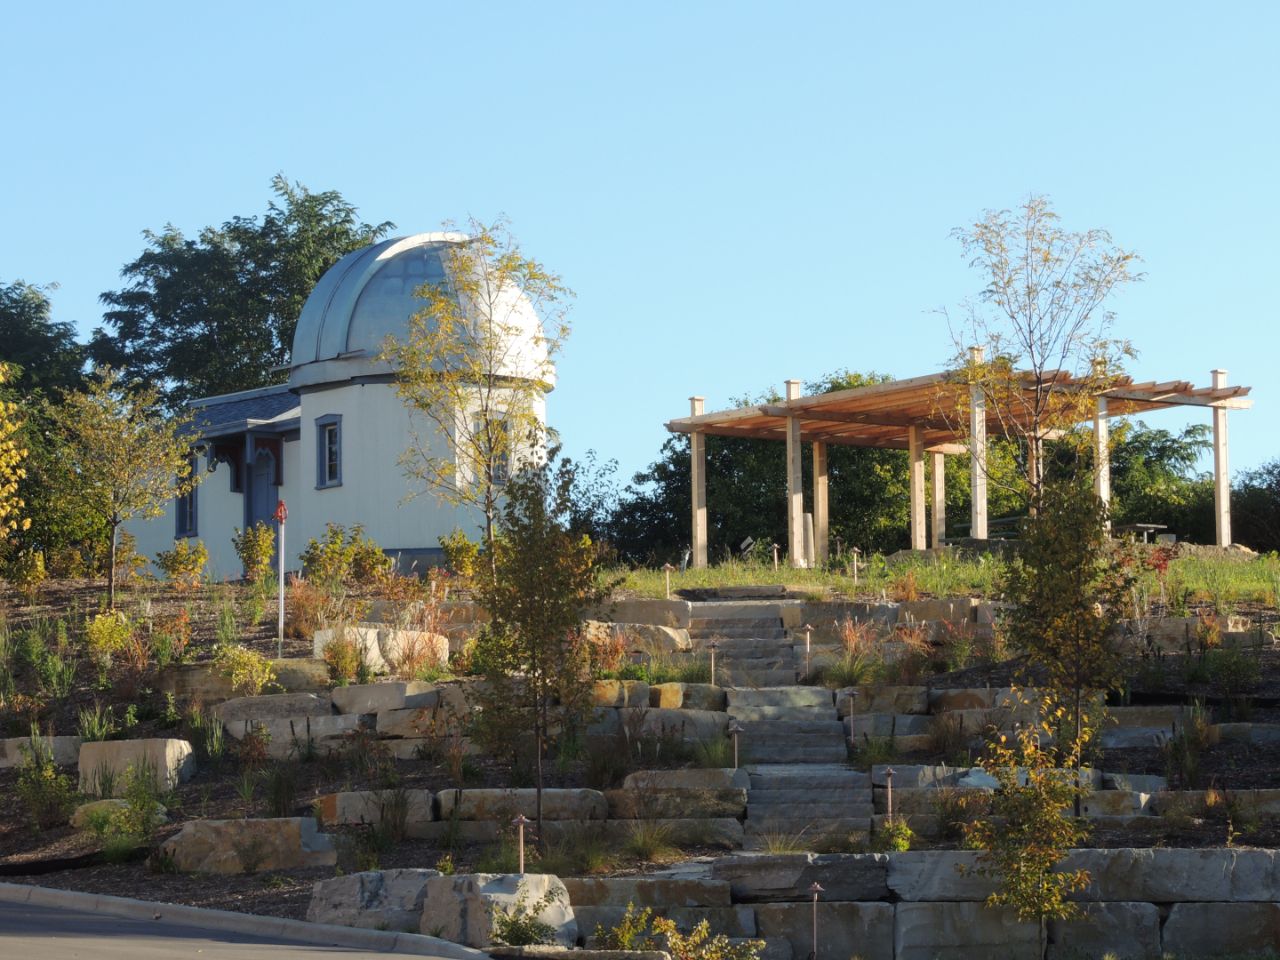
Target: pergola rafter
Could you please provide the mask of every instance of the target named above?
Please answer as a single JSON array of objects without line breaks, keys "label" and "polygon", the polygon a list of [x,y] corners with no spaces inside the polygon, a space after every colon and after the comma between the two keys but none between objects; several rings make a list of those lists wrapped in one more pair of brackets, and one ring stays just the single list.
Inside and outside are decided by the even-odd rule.
[{"label": "pergola rafter", "polygon": [[[691,397],[691,415],[666,423],[669,432],[690,435],[693,460],[693,565],[707,564],[705,469],[705,436],[721,436],[786,442],[787,446],[788,542],[792,565],[802,566],[827,557],[827,447],[838,444],[909,452],[912,548],[927,547],[923,457],[928,453],[933,459],[932,545],[940,545],[945,526],[942,475],[945,454],[970,454],[972,491],[971,535],[986,539],[986,437],[1012,434],[1014,426],[1027,430],[1031,415],[1030,405],[988,409],[981,388],[968,382],[962,372],[946,372],[801,397],[799,380],[785,381],[785,399],[707,414],[701,397]],[[1062,371],[1052,371],[1038,381],[1031,372],[1019,373],[1026,394],[1039,390],[1066,395],[1090,392],[1097,458],[1095,489],[1104,500],[1109,500],[1108,420],[1174,406],[1209,407],[1213,410],[1217,541],[1222,545],[1230,544],[1230,522],[1226,411],[1252,407],[1248,386],[1226,386],[1226,371],[1214,369],[1212,386],[1198,387],[1184,380],[1134,382],[1128,377],[1118,378],[1105,390]],[[800,481],[801,444],[814,445],[814,508],[811,528],[807,527]]]}]

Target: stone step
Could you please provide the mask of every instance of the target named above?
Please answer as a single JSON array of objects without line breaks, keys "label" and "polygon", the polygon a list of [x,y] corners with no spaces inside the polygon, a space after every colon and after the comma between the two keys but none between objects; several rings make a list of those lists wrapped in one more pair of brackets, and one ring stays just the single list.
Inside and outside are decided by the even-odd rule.
[{"label": "stone step", "polygon": [[833,722],[842,723],[842,730],[828,733],[843,738],[843,722],[833,719],[833,711],[819,708],[757,707],[753,708],[739,708],[732,713],[733,717],[744,724],[762,724],[766,730],[769,724],[791,722]]},{"label": "stone step", "polygon": [[787,632],[784,628],[748,627],[720,627],[696,630],[690,630],[690,639],[702,644],[711,639],[727,641],[742,640],[767,640],[772,642],[787,641]]},{"label": "stone step", "polygon": [[843,762],[847,757],[847,752],[842,742],[830,745],[797,747],[791,744],[757,744],[741,748],[746,761],[750,763],[828,764]]},{"label": "stone step", "polygon": [[781,617],[690,617],[688,630],[718,629],[724,627],[739,629],[754,628],[781,629],[783,625]]},{"label": "stone step", "polygon": [[738,667],[723,668],[717,663],[717,681],[720,686],[733,689],[754,689],[765,686],[772,687],[796,682],[797,676],[795,668],[772,667],[768,668]]},{"label": "stone step", "polygon": [[758,669],[773,670],[785,668],[795,671],[795,662],[793,657],[788,653],[777,654],[760,651],[751,651],[736,655],[732,653],[726,656],[717,655],[717,665],[743,670]]},{"label": "stone step", "polygon": [[808,840],[816,840],[826,837],[858,833],[865,834],[869,833],[871,818],[865,817],[807,819],[795,818],[753,821],[749,820],[744,823],[744,836],[748,842],[743,849],[760,849],[749,844],[751,839],[770,834],[782,834],[799,838],[802,842]]},{"label": "stone step", "polygon": [[758,805],[752,802],[747,806],[746,823],[765,821],[870,818],[875,813],[872,802],[858,803],[827,803],[817,802],[801,804]]},{"label": "stone step", "polygon": [[841,720],[815,714],[806,715],[798,710],[765,719],[754,719],[747,717],[737,717],[743,730],[740,739],[741,744],[778,739],[823,739],[827,742],[844,743],[844,727]]},{"label": "stone step", "polygon": [[[721,640],[717,645],[717,659],[724,657],[761,656],[794,656],[793,644],[788,641],[769,638],[745,637]],[[707,652],[707,640],[697,639],[694,646],[701,652]]]},{"label": "stone step", "polygon": [[835,764],[827,765],[760,764],[748,767],[749,789],[753,792],[758,790],[803,791],[841,789],[854,790],[871,788],[872,781],[869,774]]},{"label": "stone step", "polygon": [[748,806],[779,806],[787,804],[832,803],[852,803],[860,805],[870,805],[873,801],[871,786],[839,785],[820,784],[803,787],[794,786],[782,787],[752,787],[748,794]]},{"label": "stone step", "polygon": [[798,707],[824,707],[834,711],[834,697],[832,691],[823,688],[809,687],[784,686],[780,687],[730,691],[728,695],[728,708],[731,713],[735,707],[781,706]]}]

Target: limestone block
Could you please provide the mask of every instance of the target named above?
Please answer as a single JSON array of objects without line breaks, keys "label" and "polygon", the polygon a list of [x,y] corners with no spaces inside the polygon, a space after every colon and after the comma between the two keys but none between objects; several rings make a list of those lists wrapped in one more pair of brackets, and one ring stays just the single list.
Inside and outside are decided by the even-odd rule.
[{"label": "limestone block", "polygon": [[212,709],[215,716],[225,724],[303,717],[319,717],[333,714],[330,696],[311,693],[285,693],[248,697],[237,697],[215,705]]},{"label": "limestone block", "polygon": [[685,684],[676,682],[651,685],[649,706],[656,708],[679,709],[684,706],[684,694]]},{"label": "limestone block", "polygon": [[1092,877],[1089,886],[1072,898],[1090,901],[1136,901],[1156,903],[1209,902],[1280,902],[1280,870],[1277,865],[1277,851],[1266,849],[1209,848],[1199,849],[1164,848],[1096,849],[1072,851],[1065,860],[1064,869],[1087,869]]},{"label": "limestone block", "polygon": [[721,858],[711,864],[711,878],[730,882],[734,902],[761,903],[807,901],[812,898],[807,888],[816,881],[825,888],[824,898],[834,901],[865,901],[886,899],[889,894],[888,877],[889,859],[884,854],[820,854],[803,853]]},{"label": "limestone block", "polygon": [[1162,960],[1159,908],[1152,904],[1132,902],[1089,903],[1083,907],[1083,917],[1069,921],[1050,921],[1048,926],[1049,942],[1046,960],[1076,960],[1080,957],[1101,957],[1107,954],[1127,960]]},{"label": "limestone block", "polygon": [[[322,795],[311,801],[316,816],[325,826],[336,825],[380,824],[389,816],[399,815],[395,808],[402,798],[398,790],[379,791],[347,791]],[[414,826],[434,821],[432,792],[421,789],[406,789],[402,792],[405,803],[405,826],[409,836],[415,836]]]},{"label": "limestone block", "polygon": [[993,878],[982,876],[974,872],[978,865],[978,853],[974,851],[908,851],[888,855],[887,885],[902,901],[923,902],[955,901],[980,902],[996,890],[997,883]]},{"label": "limestone block", "polygon": [[715,768],[684,768],[669,770],[638,771],[627,775],[623,781],[623,788],[636,790],[653,789],[672,791],[690,791],[744,789],[750,789],[750,777],[745,769]]},{"label": "limestone block", "polygon": [[728,713],[687,709],[643,708],[621,708],[618,712],[624,729],[630,731],[638,728],[639,736],[677,738],[689,741],[706,741],[725,735],[728,724]]},{"label": "limestone block", "polygon": [[331,838],[318,832],[317,821],[312,817],[296,818],[225,820],[195,820],[186,822],[180,832],[166,840],[161,848],[179,872],[234,874],[336,865],[337,857]]},{"label": "limestone block", "polygon": [[377,631],[377,648],[382,667],[374,666],[375,672],[395,673],[406,663],[419,664],[426,667],[441,668],[447,666],[450,653],[450,641],[444,634],[418,630],[383,627]]},{"label": "limestone block", "polygon": [[[854,956],[869,960],[894,960],[894,906],[888,903],[828,902],[820,900],[816,908],[818,935],[816,960],[846,960]],[[758,935],[769,940],[784,940],[789,942],[793,957],[815,957],[812,939],[814,909],[811,903],[793,902],[762,904],[755,908]]]},{"label": "limestone block", "polygon": [[894,930],[897,960],[971,960],[977,956],[987,960],[1040,960],[1039,928],[1037,924],[1018,920],[1013,907],[989,907],[982,903],[961,902],[905,902],[896,904]]},{"label": "limestone block", "polygon": [[1113,706],[1106,709],[1106,727],[1170,728],[1183,726],[1189,713],[1188,708],[1181,705],[1144,705],[1140,706]]},{"label": "limestone block", "polygon": [[1171,728],[1119,727],[1121,728],[1105,728],[1099,733],[1098,742],[1102,749],[1160,748],[1167,744],[1172,738]]},{"label": "limestone block", "polygon": [[377,713],[375,725],[379,738],[429,738],[442,736],[457,726],[438,704],[430,706],[383,710]]},{"label": "limestone block", "polygon": [[[176,699],[197,701],[207,705],[233,698],[238,694],[232,687],[230,679],[219,671],[211,661],[191,664],[173,664],[160,671],[157,680],[157,687],[161,692],[173,694]],[[270,661],[276,676],[276,682],[284,691],[295,693],[304,692],[327,693],[330,685],[328,667],[321,658],[286,658]]]},{"label": "limestone block", "polygon": [[[893,794],[894,814],[899,815],[935,815],[940,813],[940,805],[948,792],[957,793],[964,789],[958,787],[944,788],[900,788],[895,784]],[[878,813],[887,813],[888,791],[884,788],[875,788],[873,794],[874,809]],[[984,802],[977,798],[989,795],[987,790],[969,790],[969,802],[974,804]]]},{"label": "limestone block", "polygon": [[159,789],[166,791],[189,779],[195,773],[196,765],[191,745],[188,741],[174,738],[154,738],[137,740],[85,742],[81,744],[79,754],[79,788],[82,793],[98,794],[100,775],[108,771],[113,778],[113,796],[122,795],[127,772],[130,768],[139,769],[146,765],[153,770],[155,781]]},{"label": "limestone block", "polygon": [[309,922],[382,930],[418,933],[426,894],[427,879],[440,875],[436,870],[426,869],[392,869],[357,873],[318,881],[314,884],[306,916]]},{"label": "limestone block", "polygon": [[[68,766],[77,764],[81,745],[81,738],[76,736],[45,736],[41,738],[47,750],[51,752],[55,765]],[[0,769],[15,767],[23,762],[24,750],[30,747],[31,737],[0,739]]]},{"label": "limestone block", "polygon": [[716,685],[700,683],[684,683],[681,709],[718,712],[726,710],[727,702],[727,694],[725,689]]},{"label": "limestone block", "polygon": [[1100,787],[1104,789],[1125,790],[1154,794],[1168,789],[1166,777],[1155,775],[1103,772],[1100,776]]},{"label": "limestone block", "polygon": [[325,651],[330,644],[339,639],[349,640],[355,643],[365,664],[375,673],[386,672],[386,664],[381,655],[378,642],[379,624],[342,624],[338,626],[316,630],[312,639],[314,658],[323,659]]},{"label": "limestone block", "polygon": [[730,905],[730,885],[723,880],[681,878],[677,877],[618,877],[614,878],[564,878],[570,902],[576,910],[584,906],[623,906],[633,902],[637,907],[713,907]]},{"label": "limestone block", "polygon": [[1217,956],[1271,955],[1280,948],[1280,904],[1272,903],[1176,903],[1170,909],[1162,931],[1162,947],[1166,956],[1194,958]]},{"label": "limestone block", "polygon": [[420,932],[474,947],[488,946],[493,940],[493,915],[495,911],[510,912],[522,901],[527,907],[550,895],[555,901],[539,915],[539,919],[553,927],[555,941],[564,946],[575,945],[578,935],[578,929],[564,884],[556,876],[543,874],[504,875],[489,874],[428,877],[427,891],[419,926]]},{"label": "limestone block", "polygon": [[1081,803],[1081,811],[1083,816],[1090,818],[1109,816],[1131,816],[1144,812],[1150,796],[1144,793],[1129,791],[1112,790],[1093,792],[1086,796]]},{"label": "limestone block", "polygon": [[1221,742],[1242,742],[1256,744],[1269,744],[1280,742],[1280,724],[1242,723],[1224,723],[1212,726],[1210,730]]},{"label": "limestone block", "polygon": [[887,772],[891,767],[894,771],[894,788],[921,788],[954,785],[957,780],[969,771],[968,767],[917,765],[873,765],[871,772],[871,783],[877,787],[887,786]]},{"label": "limestone block", "polygon": [[[722,934],[731,938],[753,938],[756,934],[756,911],[750,906],[699,906],[689,907],[658,904],[654,912],[673,921],[681,931],[689,932],[703,920],[708,922],[711,936]],[[609,930],[621,923],[626,911],[626,905],[612,905],[580,906],[574,903],[575,918],[584,937],[590,939],[598,926]]]},{"label": "limestone block", "polygon": [[[438,793],[440,819],[447,820],[456,815],[460,820],[497,820],[508,821],[521,813],[531,819],[536,817],[536,790],[530,788],[512,789],[480,788],[482,789],[444,790]],[[605,820],[608,815],[608,804],[602,792],[584,788],[550,788],[542,790],[542,815],[544,820]]]},{"label": "limestone block", "polygon": [[871,684],[846,689],[837,693],[837,706],[841,717],[863,713],[924,714],[928,712],[928,688],[923,686],[886,686]]},{"label": "limestone block", "polygon": [[247,721],[224,724],[228,734],[236,740],[241,740],[251,731],[255,729],[265,732],[268,737],[267,754],[271,759],[288,759],[305,749],[308,743],[322,753],[339,745],[344,737],[361,727],[360,717],[356,715],[332,714],[327,716],[275,719],[258,722]]},{"label": "limestone block", "polygon": [[721,817],[739,818],[745,815],[748,795],[747,790],[734,788],[714,790],[639,790],[626,788],[605,791],[610,819],[631,819]]},{"label": "limestone block", "polygon": [[384,681],[376,683],[347,685],[333,688],[332,701],[338,712],[344,714],[376,714],[384,711],[435,707],[441,698],[435,685],[420,681]]},{"label": "limestone block", "polygon": [[951,623],[973,622],[978,601],[973,598],[965,598],[923,600],[900,602],[898,612],[898,623],[945,621]]},{"label": "limestone block", "polygon": [[567,821],[549,821],[544,824],[544,831],[550,839],[562,838],[586,826],[600,825],[604,838],[612,844],[626,844],[638,829],[659,828],[665,832],[670,843],[683,847],[711,847],[730,850],[741,848],[745,839],[742,822],[733,818],[658,818],[645,820]]},{"label": "limestone block", "polygon": [[[861,743],[865,738],[906,738],[927,740],[931,734],[934,718],[928,715],[872,713],[858,713],[846,717],[844,721],[846,736]],[[903,749],[909,748],[898,745]]]},{"label": "limestone block", "polygon": [[1016,692],[1010,688],[934,688],[929,690],[929,710],[933,713],[957,711],[1002,709],[1009,710],[1020,710],[1027,703],[1034,705],[1038,699],[1038,691],[1031,689],[1023,689]]},{"label": "limestone block", "polygon": [[692,650],[693,646],[687,629],[644,623],[630,623],[589,620],[584,622],[583,629],[588,638],[598,644],[617,644],[628,654],[665,655]]},{"label": "limestone block", "polygon": [[[935,838],[940,837],[943,833],[942,824],[939,816],[933,813],[898,813],[897,808],[897,800],[895,794],[895,814],[892,821],[905,822],[918,837]],[[886,816],[878,814],[871,818],[871,834],[880,833],[888,829],[891,824],[890,819]]]},{"label": "limestone block", "polygon": [[649,685],[643,681],[631,680],[598,680],[593,683],[592,698],[592,705],[602,707],[649,706],[651,693]]},{"label": "limestone block", "polygon": [[[122,799],[103,799],[78,805],[70,818],[70,825],[77,829],[85,829],[89,828],[93,820],[100,816],[110,817],[118,812],[129,809],[129,803]],[[166,809],[161,805],[157,805],[153,824],[160,824],[166,822],[168,818]]]}]

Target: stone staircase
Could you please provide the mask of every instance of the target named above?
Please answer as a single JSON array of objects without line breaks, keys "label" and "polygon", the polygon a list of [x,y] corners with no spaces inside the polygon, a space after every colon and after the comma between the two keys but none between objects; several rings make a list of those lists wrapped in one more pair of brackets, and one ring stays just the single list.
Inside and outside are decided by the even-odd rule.
[{"label": "stone staircase", "polygon": [[722,686],[757,687],[788,685],[797,682],[796,659],[792,643],[780,617],[765,615],[774,611],[767,607],[760,611],[744,610],[742,604],[736,604],[723,615],[700,615],[690,619],[689,634],[696,650],[705,651],[712,640],[716,641],[717,683]]},{"label": "stone staircase", "polygon": [[728,689],[728,714],[742,726],[741,747],[750,778],[747,813],[744,829],[747,849],[767,849],[792,842],[810,846],[817,838],[867,833],[873,809],[870,778],[847,768],[843,726],[837,717],[833,694],[822,688],[792,686],[759,689]]}]

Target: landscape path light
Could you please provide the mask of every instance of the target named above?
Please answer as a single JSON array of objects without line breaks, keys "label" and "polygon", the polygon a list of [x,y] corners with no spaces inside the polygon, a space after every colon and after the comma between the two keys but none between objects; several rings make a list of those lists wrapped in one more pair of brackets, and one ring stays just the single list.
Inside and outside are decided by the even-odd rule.
[{"label": "landscape path light", "polygon": [[811,960],[817,960],[818,950],[818,937],[817,908],[819,896],[825,889],[815,880],[808,889],[812,896],[812,950],[810,956]]},{"label": "landscape path light", "polygon": [[671,574],[676,568],[668,562],[662,568],[665,575],[665,595],[667,600],[671,600]]},{"label": "landscape path light", "polygon": [[525,827],[530,821],[521,813],[514,818],[512,823],[517,829],[518,867],[518,873],[522,875],[525,873],[525,844],[524,839]]},{"label": "landscape path light", "polygon": [[745,732],[745,728],[741,725],[737,719],[732,719],[728,726],[727,731],[732,737],[733,745],[734,769],[737,770],[739,766],[739,735]]},{"label": "landscape path light", "polygon": [[713,637],[708,643],[708,648],[710,652],[710,685],[716,686],[716,652],[719,646],[719,641]]},{"label": "landscape path light", "polygon": [[886,817],[887,821],[891,826],[893,819],[893,780],[895,772],[891,766],[885,771],[886,781]]},{"label": "landscape path light", "polygon": [[772,554],[774,571],[777,571],[779,567],[779,544],[773,542],[772,547]]},{"label": "landscape path light", "polygon": [[803,627],[805,634],[805,665],[804,674],[805,680],[809,678],[811,670],[811,634],[814,628],[811,624],[806,623]]},{"label": "landscape path light", "polygon": [[284,621],[285,617],[285,526],[288,514],[286,503],[283,499],[279,499],[274,517],[278,525],[278,543],[279,547],[278,566],[278,647],[277,658],[282,660],[283,656]]}]

